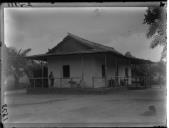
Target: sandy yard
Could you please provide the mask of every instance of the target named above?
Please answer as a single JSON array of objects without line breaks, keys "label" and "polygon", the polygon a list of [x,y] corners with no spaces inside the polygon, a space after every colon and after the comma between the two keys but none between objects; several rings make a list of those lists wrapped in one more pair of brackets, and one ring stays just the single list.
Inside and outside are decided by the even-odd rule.
[{"label": "sandy yard", "polygon": [[[136,124],[134,125],[141,124],[150,124],[154,126],[161,126],[166,124],[166,89],[162,89],[156,88],[157,89],[135,90],[130,90],[114,92],[110,94],[100,95],[54,95],[56,94],[50,95],[30,95],[24,93],[14,94],[6,94],[6,100],[8,107],[8,114],[9,112],[7,123],[81,123],[87,126],[91,124],[108,124],[112,126],[116,124]],[[154,105],[156,108],[156,114],[152,116],[145,116],[141,114],[148,110],[148,105]]]}]

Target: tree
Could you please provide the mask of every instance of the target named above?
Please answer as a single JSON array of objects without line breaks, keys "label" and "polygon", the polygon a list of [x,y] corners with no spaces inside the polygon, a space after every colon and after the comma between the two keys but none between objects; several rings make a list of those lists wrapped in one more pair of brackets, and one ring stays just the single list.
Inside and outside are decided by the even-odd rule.
[{"label": "tree", "polygon": [[155,75],[158,75],[158,79],[159,77],[158,82],[162,84],[166,83],[166,63],[165,63],[161,61],[159,62],[155,64],[154,63],[154,67],[153,65],[151,69],[152,69],[152,73],[153,71]]},{"label": "tree", "polygon": [[9,74],[13,74],[15,78],[15,85],[16,87],[19,83],[19,79],[22,75],[23,70],[28,76],[31,74],[30,65],[30,61],[29,61],[24,57],[31,51],[30,47],[29,49],[22,50],[21,48],[18,52],[14,47],[8,47],[4,46],[5,55],[6,61],[5,59],[6,69],[6,75],[8,76]]},{"label": "tree", "polygon": [[125,54],[125,56],[130,57],[134,57],[128,50]]},{"label": "tree", "polygon": [[166,8],[164,7],[149,7],[146,11],[146,12],[143,24],[145,24],[149,25],[149,28],[147,33],[146,34],[147,38],[152,38],[152,41],[150,47],[153,48],[157,47],[158,46],[162,46],[163,48],[163,50],[161,54],[161,60],[165,60],[166,58],[167,44],[166,27]]},{"label": "tree", "polygon": [[23,49],[17,50],[16,48],[12,47],[6,47],[4,44],[4,53],[5,58],[4,62],[6,66],[5,69],[5,76],[13,75],[15,79],[15,81],[14,86],[16,87],[20,85],[19,80],[23,75],[24,72],[29,78],[36,77],[42,77],[42,73],[43,73],[43,78],[44,77],[48,77],[47,70],[48,70],[47,67],[46,63],[43,64],[43,72],[42,72],[42,67],[41,63],[33,60],[27,59],[26,58],[26,57],[31,50],[30,48],[22,50]]}]

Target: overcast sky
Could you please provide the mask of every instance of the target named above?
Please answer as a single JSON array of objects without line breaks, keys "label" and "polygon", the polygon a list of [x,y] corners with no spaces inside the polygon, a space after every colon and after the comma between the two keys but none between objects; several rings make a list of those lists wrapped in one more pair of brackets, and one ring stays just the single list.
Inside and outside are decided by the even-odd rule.
[{"label": "overcast sky", "polygon": [[150,49],[150,44],[151,40],[146,38],[145,34],[148,28],[148,26],[142,24],[146,8],[144,7],[75,7],[71,7],[67,8],[61,7],[55,8],[5,8],[4,14],[5,34],[5,42],[7,46],[13,46],[20,49],[32,48],[31,55],[43,53],[47,52],[48,48],[52,48],[58,43],[66,36],[68,32],[92,41],[113,47],[120,52],[124,54],[125,52],[130,51],[132,55],[140,58],[149,59],[155,61],[159,61],[162,48],[158,47],[154,49]]}]

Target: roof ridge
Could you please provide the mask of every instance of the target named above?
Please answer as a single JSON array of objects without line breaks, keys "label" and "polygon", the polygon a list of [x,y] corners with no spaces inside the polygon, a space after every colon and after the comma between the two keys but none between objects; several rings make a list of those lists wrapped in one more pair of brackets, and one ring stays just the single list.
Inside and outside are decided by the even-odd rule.
[{"label": "roof ridge", "polygon": [[[82,40],[87,41],[87,42],[84,43],[87,43],[87,42],[92,43],[92,45],[94,45],[100,48],[100,47],[108,48],[115,51],[114,52],[117,52],[118,54],[124,55],[116,50],[113,47],[110,47],[110,46],[105,46],[105,45],[98,43],[85,39],[79,36],[73,34],[68,32],[68,35],[75,37],[76,38],[82,39]],[[83,42],[80,42],[83,43]],[[100,45],[98,46],[98,45]],[[99,46],[101,46],[99,47]],[[102,49],[104,49],[102,48]]]},{"label": "roof ridge", "polygon": [[[72,33],[68,33],[69,36],[74,37],[77,39],[77,38],[82,40],[87,41],[87,42],[85,42],[86,45],[87,43],[88,42],[94,43],[81,37],[73,34]],[[84,44],[83,42],[79,42],[82,43]]]},{"label": "roof ridge", "polygon": [[[73,36],[79,38],[88,42],[94,43],[95,44],[99,44],[92,41],[86,39],[82,37],[75,35],[71,33],[67,33],[71,36]],[[102,45],[101,43],[100,45]],[[103,46],[104,46],[104,45],[103,44]]]}]

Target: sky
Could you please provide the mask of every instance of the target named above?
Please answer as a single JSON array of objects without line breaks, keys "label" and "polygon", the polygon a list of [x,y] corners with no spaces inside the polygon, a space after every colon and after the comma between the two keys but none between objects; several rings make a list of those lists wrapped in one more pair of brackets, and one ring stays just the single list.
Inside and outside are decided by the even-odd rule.
[{"label": "sky", "polygon": [[4,8],[4,41],[7,46],[15,47],[19,50],[20,49],[24,49],[31,48],[32,50],[29,55],[41,54],[46,53],[50,47],[51,48],[55,46],[66,36],[68,32],[76,35],[91,41],[115,48],[118,51],[124,54],[128,51],[130,51],[132,55],[139,58],[148,59],[154,61],[160,61],[161,52],[162,48],[160,47],[153,49],[150,48],[151,39],[146,39],[146,33],[148,30],[148,26],[144,24],[143,25],[144,15],[147,8],[145,7],[58,7],[54,8],[46,7],[41,7],[37,8]]}]

